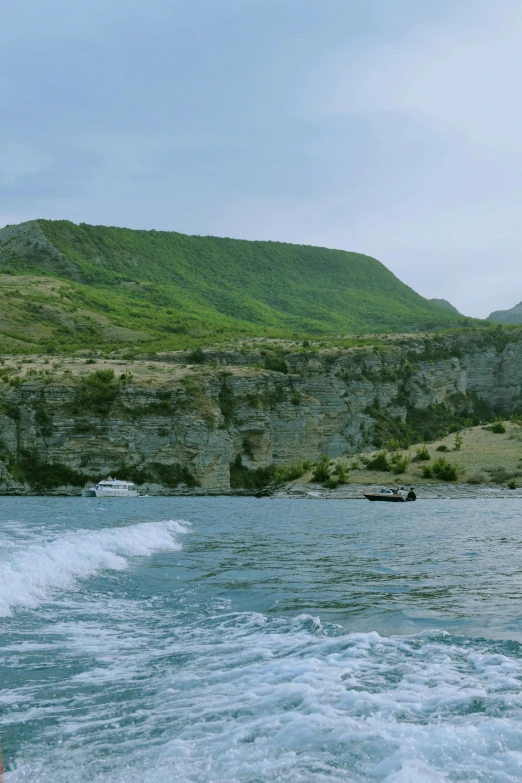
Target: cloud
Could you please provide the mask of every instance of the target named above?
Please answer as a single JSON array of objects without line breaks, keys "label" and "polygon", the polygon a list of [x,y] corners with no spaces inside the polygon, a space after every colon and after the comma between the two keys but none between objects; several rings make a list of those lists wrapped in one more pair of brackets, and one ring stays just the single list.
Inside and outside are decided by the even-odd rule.
[{"label": "cloud", "polygon": [[[426,296],[454,297],[456,305],[472,314],[485,315],[496,305],[506,301],[506,287],[517,285],[522,232],[520,228],[522,153],[520,146],[522,110],[516,98],[522,61],[522,7],[508,1],[497,6],[479,3],[462,5],[454,15],[411,28],[404,36],[380,42],[368,50],[339,47],[321,64],[317,80],[323,87],[308,104],[308,114],[329,123],[364,121],[374,136],[374,165],[367,167],[364,177],[357,182],[362,208],[351,214],[344,229],[330,225],[329,239],[344,243],[357,236],[365,247]],[[372,189],[376,194],[373,205],[369,203]]]},{"label": "cloud", "polygon": [[498,156],[515,153],[520,156],[520,134],[522,123],[522,111],[516,98],[522,61],[522,5],[508,0],[501,4],[474,3],[465,7],[451,22],[412,30],[401,39],[386,42],[353,60],[348,54],[349,65],[342,67],[343,51],[338,52],[328,67],[329,73],[340,72],[323,105],[332,113],[360,113],[401,112],[422,118],[441,133],[458,133],[463,141]]}]

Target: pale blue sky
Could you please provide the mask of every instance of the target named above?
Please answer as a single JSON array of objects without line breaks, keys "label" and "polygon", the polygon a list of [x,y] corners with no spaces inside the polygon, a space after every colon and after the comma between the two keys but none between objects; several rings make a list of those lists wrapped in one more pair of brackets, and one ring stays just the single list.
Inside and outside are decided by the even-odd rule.
[{"label": "pale blue sky", "polygon": [[522,70],[522,5],[514,0],[493,3],[480,0],[124,0],[19,0],[3,8],[0,60],[0,225],[37,217],[66,218],[74,221],[324,245],[373,254],[422,295],[447,298],[466,314],[481,316],[521,301],[522,114],[519,81]]}]

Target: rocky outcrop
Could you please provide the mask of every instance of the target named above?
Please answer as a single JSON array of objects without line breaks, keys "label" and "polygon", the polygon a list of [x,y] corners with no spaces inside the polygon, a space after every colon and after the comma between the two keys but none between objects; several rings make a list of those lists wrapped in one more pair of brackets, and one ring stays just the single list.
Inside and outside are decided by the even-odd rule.
[{"label": "rocky outcrop", "polygon": [[[93,392],[76,376],[28,375],[19,383],[0,382],[0,492],[78,491],[83,481],[115,473],[130,473],[153,491],[175,492],[189,486],[202,491],[230,491],[230,464],[240,456],[242,465],[252,470],[274,464],[288,464],[300,459],[316,460],[323,452],[333,458],[380,446],[387,433],[422,432],[423,416],[448,423],[453,415],[476,416],[485,405],[510,413],[519,409],[522,397],[522,331],[492,330],[449,337],[391,339],[375,345],[344,350],[293,352],[267,361],[266,352],[206,353],[182,373],[155,383],[105,379]],[[170,355],[155,358],[175,367],[184,356]],[[281,371],[264,368],[275,364]]]}]

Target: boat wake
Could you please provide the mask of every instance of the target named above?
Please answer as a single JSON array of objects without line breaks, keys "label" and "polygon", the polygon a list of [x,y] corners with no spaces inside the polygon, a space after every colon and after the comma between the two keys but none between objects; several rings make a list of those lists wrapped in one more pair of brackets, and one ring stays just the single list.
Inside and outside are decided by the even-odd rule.
[{"label": "boat wake", "polygon": [[[47,783],[50,769],[54,783],[238,783],[448,783],[454,781],[513,782],[522,778],[522,747],[520,679],[522,675],[520,649],[512,644],[457,639],[438,632],[407,637],[380,637],[376,632],[330,635],[317,618],[305,615],[292,619],[269,618],[257,613],[216,612],[180,628],[174,622],[154,636],[135,637],[127,650],[120,635],[86,635],[89,628],[78,629],[78,640],[99,663],[80,678],[86,690],[70,703],[59,704],[39,744],[23,747],[5,783]],[[33,720],[48,717],[49,703],[41,703],[38,715],[31,700],[26,704]],[[133,661],[139,656],[139,671],[124,666],[127,657]],[[121,710],[123,692],[126,698],[126,715]],[[157,617],[150,622],[157,629]]]},{"label": "boat wake", "polygon": [[70,589],[77,580],[92,576],[103,570],[124,570],[128,565],[128,557],[147,556],[157,552],[178,550],[182,548],[175,535],[188,532],[188,523],[183,521],[166,520],[98,531],[81,530],[69,533],[49,542],[34,544],[17,551],[3,564],[0,573],[0,617],[10,616],[15,607],[34,608],[51,597],[58,590]]}]

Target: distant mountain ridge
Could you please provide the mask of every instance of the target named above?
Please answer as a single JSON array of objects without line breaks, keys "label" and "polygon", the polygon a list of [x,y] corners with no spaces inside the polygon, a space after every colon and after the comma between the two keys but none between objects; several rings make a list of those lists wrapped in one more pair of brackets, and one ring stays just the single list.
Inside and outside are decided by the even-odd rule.
[{"label": "distant mountain ridge", "polygon": [[[0,333],[20,344],[50,341],[62,346],[89,347],[96,343],[115,344],[121,341],[140,341],[154,349],[183,347],[243,336],[285,336],[346,334],[356,332],[395,332],[458,326],[463,318],[415,293],[376,259],[361,254],[302,245],[185,235],[174,232],[146,231],[74,223],[67,221],[36,220],[0,229],[0,291],[7,286],[9,296],[0,297]],[[15,276],[24,277],[16,285]],[[45,282],[54,278],[56,286]]]},{"label": "distant mountain ridge", "polygon": [[454,313],[461,315],[457,308],[453,306],[450,302],[444,299],[432,298],[428,300]]},{"label": "distant mountain ridge", "polygon": [[509,310],[501,310],[493,312],[485,319],[506,324],[518,324],[522,323],[522,301]]}]

